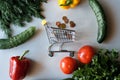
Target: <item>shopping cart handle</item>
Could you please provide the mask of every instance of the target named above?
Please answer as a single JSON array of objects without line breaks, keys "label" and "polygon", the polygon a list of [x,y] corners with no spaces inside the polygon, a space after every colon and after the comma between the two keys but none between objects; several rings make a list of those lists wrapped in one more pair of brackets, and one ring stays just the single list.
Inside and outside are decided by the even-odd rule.
[{"label": "shopping cart handle", "polygon": [[75,52],[75,51],[62,50],[58,51],[49,51],[49,54],[47,54],[51,57],[55,56],[54,55],[54,53],[65,52],[69,52],[70,53],[69,56],[73,57]]}]

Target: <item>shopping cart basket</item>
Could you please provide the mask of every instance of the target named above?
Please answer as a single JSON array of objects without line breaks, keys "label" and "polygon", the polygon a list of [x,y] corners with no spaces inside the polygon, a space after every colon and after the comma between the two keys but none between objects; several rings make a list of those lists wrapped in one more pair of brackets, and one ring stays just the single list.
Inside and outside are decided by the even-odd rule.
[{"label": "shopping cart basket", "polygon": [[[75,41],[75,30],[63,29],[52,27],[50,27],[47,23],[45,27],[47,34],[48,38],[51,45],[49,47],[49,56],[51,57],[55,54],[53,53],[62,52],[69,52],[71,57],[75,56],[74,55],[74,51],[62,50],[62,45],[63,47],[64,43],[67,43]],[[52,51],[51,49],[55,44],[59,43],[61,44],[58,51]]]}]

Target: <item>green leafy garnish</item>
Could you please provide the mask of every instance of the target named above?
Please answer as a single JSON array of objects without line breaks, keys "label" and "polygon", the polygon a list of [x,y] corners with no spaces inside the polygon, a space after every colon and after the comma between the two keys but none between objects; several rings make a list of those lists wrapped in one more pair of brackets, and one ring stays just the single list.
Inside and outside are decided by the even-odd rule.
[{"label": "green leafy garnish", "polygon": [[1,29],[6,33],[8,37],[11,37],[12,35],[12,31],[10,27],[11,23],[19,26],[24,26],[25,24],[24,20],[25,21],[30,22],[32,20],[32,16],[37,17],[42,19],[45,18],[41,13],[42,10],[43,12],[43,9],[41,7],[42,2],[46,2],[48,0],[0,0],[0,29]]}]

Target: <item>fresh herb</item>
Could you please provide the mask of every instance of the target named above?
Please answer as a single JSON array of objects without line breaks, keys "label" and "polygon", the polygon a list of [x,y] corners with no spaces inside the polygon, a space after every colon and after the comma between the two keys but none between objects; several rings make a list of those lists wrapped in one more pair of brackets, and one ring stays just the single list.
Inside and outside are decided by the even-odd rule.
[{"label": "fresh herb", "polygon": [[5,35],[6,33],[8,37],[11,37],[12,35],[12,31],[10,27],[11,23],[15,25],[22,26],[26,25],[25,24],[24,20],[25,21],[30,22],[32,20],[32,16],[37,17],[42,19],[45,18],[41,13],[42,10],[43,12],[43,9],[41,7],[42,2],[46,2],[48,0],[0,0],[0,27],[5,33]]},{"label": "fresh herb", "polygon": [[120,61],[117,60],[119,56],[118,57],[119,53],[119,52],[115,50],[110,50],[112,51],[105,49],[100,49],[98,52],[93,58],[91,63],[83,66],[84,67],[79,67],[79,69],[74,72],[72,78],[74,80],[120,80]]}]

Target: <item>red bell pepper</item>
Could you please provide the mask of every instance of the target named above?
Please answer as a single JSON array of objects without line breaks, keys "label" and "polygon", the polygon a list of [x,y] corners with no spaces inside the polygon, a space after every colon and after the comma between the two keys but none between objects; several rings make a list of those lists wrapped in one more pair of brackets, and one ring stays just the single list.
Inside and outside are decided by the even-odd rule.
[{"label": "red bell pepper", "polygon": [[25,54],[29,52],[29,50],[27,50],[27,52],[26,50],[22,56],[14,56],[10,58],[10,65],[9,74],[11,79],[14,80],[20,80],[24,79],[26,75],[29,68],[30,62],[30,60],[24,57]]}]

